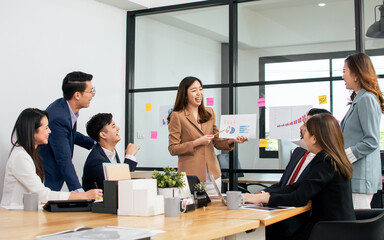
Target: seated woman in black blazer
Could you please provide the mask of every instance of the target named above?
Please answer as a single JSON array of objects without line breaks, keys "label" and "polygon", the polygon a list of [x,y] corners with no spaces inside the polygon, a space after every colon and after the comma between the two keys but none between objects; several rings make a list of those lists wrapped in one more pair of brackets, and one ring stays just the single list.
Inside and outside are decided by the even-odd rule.
[{"label": "seated woman in black blazer", "polygon": [[287,185],[270,192],[255,194],[245,194],[245,198],[246,202],[255,203],[267,203],[271,206],[304,206],[312,199],[312,213],[309,222],[303,228],[298,230],[290,239],[308,239],[312,228],[317,222],[327,220],[354,220],[355,216],[353,208],[351,188],[352,166],[348,160],[344,148],[344,142],[341,129],[336,119],[330,114],[323,113],[315,115],[306,122],[303,131],[305,141],[309,151],[316,155],[312,161],[309,172],[303,181],[299,183],[291,185]]}]

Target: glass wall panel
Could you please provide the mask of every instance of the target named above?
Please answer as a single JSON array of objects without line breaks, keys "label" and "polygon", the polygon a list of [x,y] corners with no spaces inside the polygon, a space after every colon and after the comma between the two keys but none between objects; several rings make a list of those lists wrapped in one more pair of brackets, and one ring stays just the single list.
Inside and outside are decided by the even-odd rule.
[{"label": "glass wall panel", "polygon": [[134,86],[136,89],[141,88],[149,88],[178,86],[179,82],[186,76],[195,76],[203,80],[204,84],[218,84],[222,83],[222,45],[228,43],[228,6],[206,8],[149,15],[136,17],[135,64],[135,79]]},{"label": "glass wall panel", "polygon": [[[327,1],[325,7],[319,7],[315,1],[291,1],[271,0],[269,1],[256,1],[243,3],[239,4],[238,34],[239,44],[239,63],[238,67],[239,77],[239,82],[266,81],[268,79],[259,79],[259,57],[297,55],[303,54],[324,53],[339,51],[350,51],[355,49],[354,14],[354,0],[349,0]],[[303,70],[301,74],[302,78],[313,78],[327,75],[326,70],[328,66],[320,68],[321,73],[316,74],[311,70],[309,75],[303,74],[308,67],[303,63],[301,66]],[[286,75],[284,69],[281,69],[280,75],[270,80],[277,80],[292,79],[291,72]],[[282,62],[285,58],[289,62],[289,58],[281,57]],[[299,68],[300,66],[295,66],[292,70]]]},{"label": "glass wall panel", "polygon": [[[177,156],[171,156],[168,150],[168,128],[166,118],[169,112],[173,107],[176,95],[176,91],[163,91],[157,92],[134,93],[134,127],[135,131],[134,136],[134,143],[142,148],[140,150],[136,155],[138,160],[138,167],[167,167],[165,166],[177,167]],[[210,103],[215,112],[217,125],[219,126],[220,122],[221,109],[222,105],[221,101],[222,91],[221,89],[204,89],[204,101],[207,106],[207,98],[211,98]],[[216,154],[221,153],[217,149]]]}]

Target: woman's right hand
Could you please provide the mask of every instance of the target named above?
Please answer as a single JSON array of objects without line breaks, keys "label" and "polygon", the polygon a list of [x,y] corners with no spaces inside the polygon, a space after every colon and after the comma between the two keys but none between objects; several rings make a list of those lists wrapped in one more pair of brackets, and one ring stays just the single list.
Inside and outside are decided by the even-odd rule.
[{"label": "woman's right hand", "polygon": [[102,192],[104,191],[100,189],[91,189],[93,190],[89,190],[86,192],[75,192],[73,191],[71,192],[69,197],[68,200],[76,200],[89,199],[93,199],[97,200],[101,198],[103,196]]},{"label": "woman's right hand", "polygon": [[90,190],[87,190],[89,191],[85,192],[87,198],[85,199],[96,199],[94,200],[100,199],[103,195],[103,190],[99,189],[94,189]]},{"label": "woman's right hand", "polygon": [[202,145],[209,145],[214,138],[214,135],[205,135],[193,141],[193,146],[196,147]]}]

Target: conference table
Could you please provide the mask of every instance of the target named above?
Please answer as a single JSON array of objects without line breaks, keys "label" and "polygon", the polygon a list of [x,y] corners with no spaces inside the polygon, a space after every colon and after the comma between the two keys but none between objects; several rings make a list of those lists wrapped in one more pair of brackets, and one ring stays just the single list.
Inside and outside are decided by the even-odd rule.
[{"label": "conference table", "polygon": [[79,227],[88,227],[92,228],[104,226],[115,226],[131,228],[139,228],[166,231],[156,235],[155,239],[216,239],[220,238],[231,239],[240,239],[242,234],[246,234],[245,231],[256,230],[249,234],[254,234],[254,239],[265,239],[265,226],[272,224],[310,210],[311,204],[302,207],[270,212],[246,209],[228,210],[224,204],[217,200],[214,200],[206,207],[182,214],[178,217],[167,217],[160,215],[145,217],[108,214],[87,212],[58,212],[54,213],[41,210],[31,212],[20,210],[7,210],[0,207],[0,239],[33,239],[37,236],[55,233],[67,230],[72,230]]}]

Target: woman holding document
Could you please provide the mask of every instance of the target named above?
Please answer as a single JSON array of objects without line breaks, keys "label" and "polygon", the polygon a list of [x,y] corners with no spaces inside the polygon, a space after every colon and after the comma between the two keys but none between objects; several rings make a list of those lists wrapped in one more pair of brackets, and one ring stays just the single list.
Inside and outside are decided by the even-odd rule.
[{"label": "woman holding document", "polygon": [[28,192],[37,193],[41,202],[46,202],[49,200],[67,200],[90,199],[99,199],[102,195],[102,190],[98,189],[90,190],[86,192],[64,192],[52,191],[43,185],[44,179],[44,172],[42,159],[38,151],[38,145],[48,144],[48,137],[51,132],[48,126],[48,112],[37,109],[27,108],[19,116],[13,129],[11,137],[11,141],[13,146],[6,166],[5,173],[3,193],[1,203],[2,206],[18,205],[23,205],[23,195]]},{"label": "woman holding document", "polygon": [[343,70],[343,77],[347,89],[352,90],[350,98],[350,108],[341,122],[341,128],[343,132],[345,141],[345,150],[350,161],[353,165],[354,172],[352,179],[352,196],[355,209],[370,208],[370,203],[373,196],[382,186],[380,151],[380,128],[381,114],[384,113],[384,104],[383,95],[378,84],[376,72],[370,59],[365,53],[352,54],[346,58]]},{"label": "woman holding document", "polygon": [[232,150],[234,146],[234,142],[241,143],[248,141],[248,137],[240,136],[235,139],[222,139],[218,137],[219,131],[215,123],[216,121],[215,114],[212,108],[205,108],[204,103],[203,85],[201,81],[194,77],[186,77],[179,84],[177,95],[173,110],[168,116],[169,142],[168,150],[172,156],[178,155],[178,170],[184,172],[188,175],[194,175],[198,177],[200,181],[209,183],[208,173],[212,174],[215,179],[220,189],[221,183],[221,171],[214,149],[215,148],[228,151]]},{"label": "woman holding document", "polygon": [[292,235],[289,239],[308,239],[312,229],[315,224],[320,221],[337,220],[355,220],[355,215],[352,202],[351,181],[353,169],[345,153],[343,135],[340,127],[337,121],[332,115],[325,113],[320,113],[312,116],[305,124],[303,128],[304,139],[310,152],[316,154],[311,163],[311,167],[308,173],[301,182],[283,186],[270,192],[255,194],[245,194],[245,201],[251,203],[267,203],[271,206],[304,206],[312,199],[312,213],[308,222],[305,226]]}]

